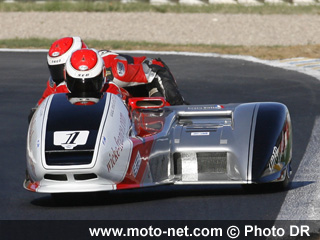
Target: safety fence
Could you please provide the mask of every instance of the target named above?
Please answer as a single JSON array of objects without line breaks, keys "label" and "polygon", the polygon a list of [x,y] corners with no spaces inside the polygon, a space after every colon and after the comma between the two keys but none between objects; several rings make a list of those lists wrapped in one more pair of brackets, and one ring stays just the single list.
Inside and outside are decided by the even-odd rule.
[{"label": "safety fence", "polygon": [[[320,4],[320,0],[116,0],[116,1],[124,3],[133,2],[146,2],[152,4],[188,4],[192,5],[219,4],[233,4],[252,5],[275,4],[301,5],[318,5]],[[48,1],[30,0],[0,0],[0,2],[12,3],[17,2],[28,2],[43,3]],[[115,0],[86,0],[89,2],[110,2]],[[66,2],[77,2],[82,1],[84,0],[66,0]],[[61,1],[59,0],[49,0],[52,1]]]}]

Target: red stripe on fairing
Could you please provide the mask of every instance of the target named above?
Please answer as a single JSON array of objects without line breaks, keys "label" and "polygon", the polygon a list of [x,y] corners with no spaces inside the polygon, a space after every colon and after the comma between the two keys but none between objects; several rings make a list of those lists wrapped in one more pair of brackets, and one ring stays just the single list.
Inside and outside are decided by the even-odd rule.
[{"label": "red stripe on fairing", "polygon": [[27,184],[27,189],[31,191],[36,192],[36,191],[40,184],[39,182],[29,182],[28,186]]},{"label": "red stripe on fairing", "polygon": [[[133,148],[132,152],[129,166],[126,175],[124,179],[121,183],[117,184],[117,189],[139,188],[141,186],[143,179],[144,174],[145,176],[145,171],[148,170],[147,166],[149,159],[150,154],[154,141],[154,137],[152,136],[148,136],[150,137],[144,137],[143,139],[137,138],[131,138],[132,144],[133,142]],[[134,178],[133,168],[138,152],[139,152],[141,159],[141,163],[137,174]]]}]

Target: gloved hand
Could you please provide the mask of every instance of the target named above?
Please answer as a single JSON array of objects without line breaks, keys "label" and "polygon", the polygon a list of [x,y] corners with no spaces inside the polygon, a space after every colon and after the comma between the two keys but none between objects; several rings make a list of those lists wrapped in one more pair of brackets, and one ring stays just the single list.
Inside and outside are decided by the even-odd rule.
[{"label": "gloved hand", "polygon": [[182,96],[178,88],[176,81],[169,68],[160,58],[157,58],[150,61],[147,63],[151,70],[157,74],[153,81],[153,85],[150,85],[156,87],[159,93],[161,93],[165,98],[167,102],[171,105],[181,105],[185,104],[184,98]]},{"label": "gloved hand", "polygon": [[150,58],[148,62],[146,62],[149,67],[150,67],[152,71],[156,73],[161,72],[166,72],[166,71],[170,72],[170,71],[166,64],[159,58],[154,58],[156,59],[150,60]]}]

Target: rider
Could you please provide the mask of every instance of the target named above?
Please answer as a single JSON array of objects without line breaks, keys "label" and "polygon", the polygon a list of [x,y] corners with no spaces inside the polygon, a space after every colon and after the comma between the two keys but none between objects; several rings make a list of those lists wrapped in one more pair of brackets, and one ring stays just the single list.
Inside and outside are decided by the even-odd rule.
[{"label": "rider", "polygon": [[67,92],[69,92],[69,99],[71,103],[81,105],[91,105],[99,101],[102,92],[110,92],[114,94],[118,95],[122,98],[125,99],[128,94],[123,90],[120,89],[117,85],[112,82],[106,82],[106,70],[103,59],[95,49],[80,49],[73,52],[71,56],[67,61],[65,65],[65,81],[67,89]]},{"label": "rider", "polygon": [[[107,80],[112,81],[121,87],[125,87],[133,96],[163,96],[172,105],[179,105],[184,104],[184,100],[179,91],[175,80],[168,67],[161,59],[152,59],[144,57],[135,57],[119,54],[109,51],[104,50],[99,52],[103,59],[107,70]],[[42,98],[38,102],[38,106],[48,96],[54,93],[65,92],[67,91],[64,80],[63,72],[64,66],[67,60],[74,51],[80,49],[87,48],[86,44],[78,37],[65,37],[54,42],[49,50],[47,57],[48,65],[51,75],[47,83],[47,87],[43,94]]]},{"label": "rider", "polygon": [[[122,88],[126,88],[131,94],[139,96],[143,95],[144,90],[147,90],[147,95],[150,97],[157,97],[162,96],[172,105],[180,105],[184,104],[184,100],[179,90],[175,80],[171,72],[168,67],[160,58],[156,59],[151,59],[144,56],[140,57],[134,57],[127,55],[120,54],[105,50],[103,50],[98,52],[104,60],[107,72],[107,80],[112,81]],[[142,85],[146,86],[143,88],[137,88]]]},{"label": "rider", "polygon": [[44,92],[41,98],[38,102],[39,106],[43,100],[51,94],[61,92],[65,92],[66,90],[63,71],[64,71],[64,66],[67,60],[71,55],[73,51],[84,48],[87,48],[86,44],[82,41],[80,37],[66,37],[55,41],[51,46],[47,55],[47,62],[50,73],[49,81],[48,79],[47,83],[47,87]]}]

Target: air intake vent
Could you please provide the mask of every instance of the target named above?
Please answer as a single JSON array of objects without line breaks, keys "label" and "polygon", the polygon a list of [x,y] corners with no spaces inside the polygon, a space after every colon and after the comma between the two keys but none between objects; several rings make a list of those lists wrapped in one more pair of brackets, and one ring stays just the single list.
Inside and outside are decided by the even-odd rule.
[{"label": "air intake vent", "polygon": [[190,166],[197,169],[195,169],[197,173],[226,173],[227,171],[227,153],[225,152],[199,152],[197,153],[175,153],[174,156],[174,170],[175,174],[181,174],[182,172],[182,161],[184,160]]},{"label": "air intake vent", "polygon": [[74,174],[74,179],[80,181],[95,179],[97,178],[97,175],[93,173],[88,173],[90,174]]},{"label": "air intake vent", "polygon": [[226,173],[227,171],[227,153],[225,152],[201,152],[196,154],[197,158],[198,166],[198,172],[201,173],[205,173],[209,172],[214,173]]},{"label": "air intake vent", "polygon": [[46,174],[45,173],[44,178],[48,180],[59,181],[66,181],[68,180],[66,175],[64,174]]}]

